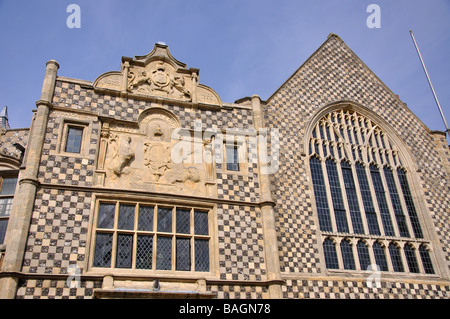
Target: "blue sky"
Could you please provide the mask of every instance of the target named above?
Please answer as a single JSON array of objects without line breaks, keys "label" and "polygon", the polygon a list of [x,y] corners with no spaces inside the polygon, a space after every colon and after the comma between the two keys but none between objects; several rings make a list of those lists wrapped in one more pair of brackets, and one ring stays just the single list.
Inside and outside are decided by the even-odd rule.
[{"label": "blue sky", "polygon": [[[109,0],[46,0],[34,1],[0,0],[0,60],[2,64],[0,75],[0,106],[8,105],[10,125],[14,128],[30,126],[32,110],[40,96],[46,61],[56,59],[60,65],[58,75],[93,81],[103,72],[119,70],[122,56],[145,55],[153,49],[154,43],[162,41],[168,45],[173,56],[191,67],[200,69],[200,82],[213,88],[225,102],[233,102],[239,98],[256,94],[266,99],[325,41],[329,33],[337,33],[383,82],[432,130],[444,130],[444,126],[408,31],[413,30],[446,117],[450,122],[450,0],[369,0],[318,0],[314,1],[224,0],[220,1],[206,0],[123,1]],[[67,6],[73,2],[81,7],[81,29],[67,28]],[[365,9],[372,3],[379,5],[381,12],[381,28],[368,28],[366,22],[369,15]]]}]

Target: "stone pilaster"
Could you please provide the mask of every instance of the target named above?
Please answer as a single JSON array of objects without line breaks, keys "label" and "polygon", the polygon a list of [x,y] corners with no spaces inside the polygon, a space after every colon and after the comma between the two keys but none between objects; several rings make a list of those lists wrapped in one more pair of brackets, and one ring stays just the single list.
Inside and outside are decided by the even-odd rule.
[{"label": "stone pilaster", "polygon": [[[279,256],[275,223],[274,209],[273,208],[275,204],[271,192],[269,175],[261,172],[265,172],[261,168],[262,163],[259,161],[258,165],[259,169],[259,176],[261,193],[260,196],[261,204],[260,204],[263,223],[265,259],[268,275],[268,280],[273,282],[269,286],[269,292],[270,298],[277,299],[282,298],[281,289],[281,280],[279,260]],[[260,134],[259,130],[264,128],[263,113],[259,96],[253,94],[251,101],[253,112],[254,125],[258,135]]]},{"label": "stone pilaster", "polygon": [[28,232],[34,205],[34,201],[37,188],[39,184],[37,177],[45,134],[57,73],[59,66],[55,60],[48,61],[41,94],[41,99],[36,102],[37,108],[30,130],[25,169],[21,171],[18,178],[19,182],[10,214],[7,232],[5,237],[6,241],[6,250],[2,268],[2,272],[7,275],[0,278],[0,298],[4,299],[9,298],[15,298],[18,280],[17,273],[21,271],[22,262],[25,251]]}]

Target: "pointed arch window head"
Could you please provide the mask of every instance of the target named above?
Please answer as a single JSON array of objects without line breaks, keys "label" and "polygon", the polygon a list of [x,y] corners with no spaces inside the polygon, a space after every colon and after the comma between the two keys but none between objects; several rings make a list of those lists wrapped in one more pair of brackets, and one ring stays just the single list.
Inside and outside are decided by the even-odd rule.
[{"label": "pointed arch window head", "polygon": [[[431,244],[425,237],[420,221],[418,208],[409,183],[409,174],[403,165],[406,161],[401,159],[403,149],[399,137],[387,126],[383,128],[386,123],[382,120],[377,123],[360,112],[357,107],[349,109],[337,109],[333,106],[333,110],[314,119],[310,127],[311,135],[304,147],[308,150],[314,196],[320,230],[327,239],[323,243],[326,264],[328,269],[365,270],[373,263],[377,264],[381,271],[434,273],[430,251],[420,244]],[[356,235],[361,239],[354,248],[346,239],[350,235]],[[413,243],[417,250],[405,243]]]}]

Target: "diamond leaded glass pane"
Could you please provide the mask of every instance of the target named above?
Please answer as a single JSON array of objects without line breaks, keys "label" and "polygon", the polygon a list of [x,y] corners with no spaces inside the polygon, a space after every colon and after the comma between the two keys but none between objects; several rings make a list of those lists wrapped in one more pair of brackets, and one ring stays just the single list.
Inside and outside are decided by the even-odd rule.
[{"label": "diamond leaded glass pane", "polygon": [[201,271],[205,272],[209,271],[209,240],[205,239],[196,239],[195,242],[195,271]]},{"label": "diamond leaded glass pane", "polygon": [[113,228],[114,224],[115,206],[117,205],[113,204],[101,203],[99,207],[98,223],[97,226],[98,228],[111,229]]},{"label": "diamond leaded glass pane", "polygon": [[117,242],[116,265],[117,268],[131,268],[132,264],[132,257],[133,239],[133,235],[123,234],[119,234],[117,238]]},{"label": "diamond leaded glass pane", "polygon": [[17,177],[12,177],[14,178],[3,178],[3,181],[1,185],[0,195],[14,195],[15,190],[17,182]]},{"label": "diamond leaded glass pane", "polygon": [[172,239],[173,238],[169,237],[158,236],[157,239],[157,251],[156,268],[159,270],[171,270],[172,266]]},{"label": "diamond leaded glass pane", "polygon": [[121,204],[119,208],[119,214],[118,227],[119,229],[128,230],[133,230],[134,228],[135,205],[125,205]]},{"label": "diamond leaded glass pane", "polygon": [[176,241],[176,270],[185,271],[189,271],[191,267],[191,257],[190,238],[177,238]]},{"label": "diamond leaded glass pane", "polygon": [[153,229],[153,219],[154,207],[150,206],[140,206],[139,209],[138,226],[138,230],[141,231],[152,231]]},{"label": "diamond leaded glass pane", "polygon": [[136,268],[139,269],[152,269],[153,253],[153,236],[138,236],[137,239],[136,262]]},{"label": "diamond leaded glass pane", "polygon": [[95,250],[94,255],[94,267],[111,267],[112,246],[112,242],[113,234],[108,234],[98,233],[96,236]]},{"label": "diamond leaded glass pane", "polygon": [[158,208],[158,212],[157,231],[160,232],[171,232],[172,230],[172,208],[168,208],[160,207]]},{"label": "diamond leaded glass pane", "polygon": [[176,232],[178,233],[182,233],[189,234],[190,232],[190,210],[184,209],[177,209],[176,212]]},{"label": "diamond leaded glass pane", "polygon": [[194,231],[196,235],[208,235],[208,212],[202,211],[195,211],[194,214]]}]

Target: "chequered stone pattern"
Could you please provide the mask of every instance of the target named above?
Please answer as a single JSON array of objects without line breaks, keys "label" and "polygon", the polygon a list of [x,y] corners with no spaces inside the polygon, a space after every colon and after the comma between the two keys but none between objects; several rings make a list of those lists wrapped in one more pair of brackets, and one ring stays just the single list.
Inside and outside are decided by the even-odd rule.
[{"label": "chequered stone pattern", "polygon": [[79,288],[75,288],[73,283],[72,285],[74,288],[69,287],[64,280],[29,279],[27,280],[19,280],[19,283],[17,293],[17,299],[91,299],[94,295],[94,289],[102,287],[102,281],[89,281],[79,280]]},{"label": "chequered stone pattern", "polygon": [[366,281],[324,280],[287,280],[286,286],[283,286],[283,298],[320,299],[448,299],[450,296],[450,286],[446,285],[419,283],[391,282],[381,281],[379,286],[368,287]]},{"label": "chequered stone pattern", "polygon": [[217,209],[219,254],[219,265],[220,279],[225,280],[266,280],[266,275],[264,245],[261,214],[259,208],[250,206],[224,205],[218,205]]},{"label": "chequered stone pattern", "polygon": [[[49,116],[39,170],[38,176],[44,183],[48,183],[61,185],[84,186],[92,186],[95,167],[94,165],[97,154],[97,145],[99,141],[100,122],[96,118],[91,118],[92,125],[86,127],[86,130],[90,129],[90,132],[86,132],[90,137],[88,154],[82,154],[82,156],[77,156],[63,155],[58,147],[62,142],[62,130],[61,125],[63,125],[61,113],[57,111],[52,111]],[[79,119],[75,114],[71,118],[66,116],[65,119]]]},{"label": "chequered stone pattern", "polygon": [[[96,93],[91,89],[81,86],[77,84],[59,80],[56,84],[53,100],[53,104],[56,106],[64,107],[98,113],[101,116],[111,117],[120,120],[136,122],[141,111],[152,106],[151,102],[142,100],[126,99],[119,97]],[[251,109],[245,108],[233,108],[232,110],[224,109],[219,111],[213,110],[202,110],[170,105],[167,108],[172,111],[179,117],[182,127],[187,128],[194,129],[194,121],[197,119],[201,121],[205,128],[211,128],[215,127],[220,129],[235,128],[246,129],[253,126],[253,122]]]},{"label": "chequered stone pattern", "polygon": [[265,299],[269,298],[268,289],[264,286],[254,286],[232,285],[212,285],[207,287],[207,291],[212,292],[217,294],[217,299]]},{"label": "chequered stone pattern", "polygon": [[[96,93],[91,89],[76,84],[61,80],[56,82],[53,104],[56,106],[92,112],[119,120],[137,122],[140,112],[155,105],[148,101],[128,99]],[[231,133],[235,130],[240,132],[253,128],[252,110],[246,106],[229,109],[209,110],[194,109],[176,105],[166,105],[167,109],[175,114],[180,121],[181,127],[193,130],[197,129],[195,125],[196,121],[200,121],[202,131],[227,131]],[[218,161],[217,166],[218,173],[217,177],[218,197],[223,199],[258,202],[259,193],[258,170],[255,152],[256,148],[254,144],[253,148],[249,147],[248,163],[245,167],[247,171],[242,171],[239,177],[233,176],[222,171],[222,164]],[[92,181],[92,167],[88,165],[86,172],[87,176],[83,175],[84,171],[80,172],[82,181],[76,178],[77,174],[69,174],[72,180],[67,178],[64,168],[61,175],[60,170],[52,164],[63,165],[63,160],[69,162],[69,158],[61,158],[57,157],[50,157],[49,162],[44,162],[48,159],[44,157],[40,172],[40,177],[44,177],[47,182],[63,184],[81,185],[84,181],[88,187]],[[50,117],[49,125],[47,132],[45,151],[44,155],[51,154],[56,147],[59,126],[57,118]],[[97,146],[99,127],[96,121],[92,130],[91,145],[89,156],[89,163],[93,163],[95,159],[95,146]],[[234,184],[235,177],[240,180]],[[247,145],[252,145],[250,140]],[[91,159],[91,151],[94,157]]]},{"label": "chequered stone pattern", "polygon": [[29,129],[11,129],[9,130],[5,130],[0,133],[0,155],[4,155],[18,159],[20,159],[22,153],[12,144],[17,143],[21,145],[26,148],[28,141],[29,133]]},{"label": "chequered stone pattern", "polygon": [[91,194],[86,192],[70,191],[54,189],[41,189],[37,192],[22,269],[26,273],[51,274],[71,274],[67,267],[74,267],[76,264],[82,270],[85,258],[90,209],[91,209]]},{"label": "chequered stone pattern", "polygon": [[426,202],[441,244],[448,260],[450,240],[450,225],[446,222],[450,216],[450,194],[448,186],[449,178],[437,151],[432,137],[425,129],[418,120],[393,93],[388,90],[380,81],[338,37],[332,35],[305,63],[267,102],[265,113],[265,126],[280,129],[280,168],[271,181],[277,204],[275,208],[278,232],[281,272],[296,272],[319,273],[323,271],[317,264],[322,257],[318,252],[316,215],[311,208],[312,191],[307,184],[310,174],[307,170],[307,157],[301,155],[305,134],[305,128],[317,110],[333,102],[342,101],[352,101],[366,107],[385,119],[404,141],[415,159],[420,172],[416,173],[422,182]]}]

